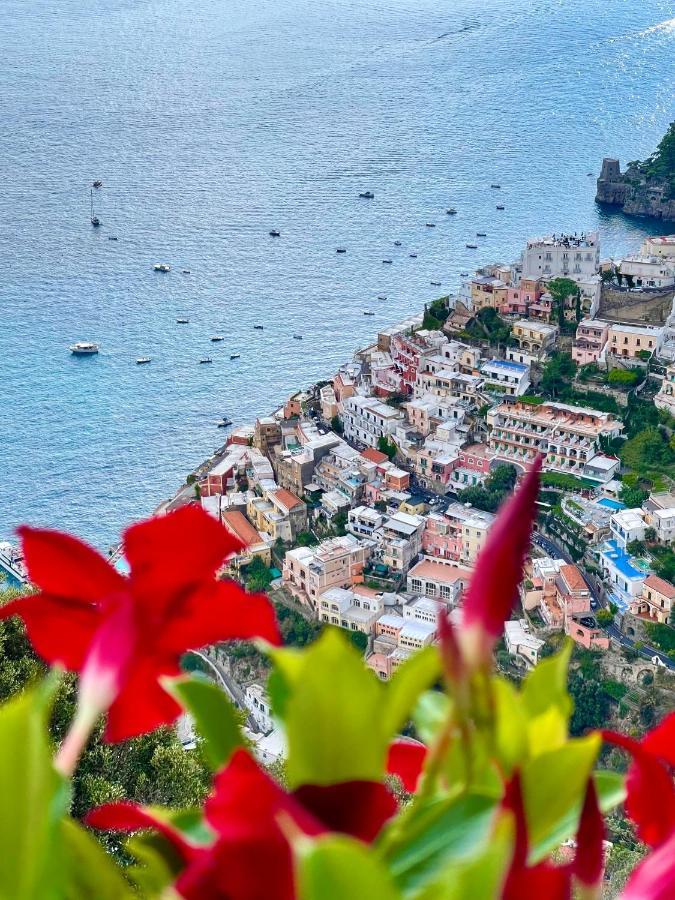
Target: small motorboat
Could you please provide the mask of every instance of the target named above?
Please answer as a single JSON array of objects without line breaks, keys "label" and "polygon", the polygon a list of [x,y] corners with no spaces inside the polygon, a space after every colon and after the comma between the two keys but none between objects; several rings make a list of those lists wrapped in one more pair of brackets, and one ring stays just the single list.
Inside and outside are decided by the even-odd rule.
[{"label": "small motorboat", "polygon": [[477,249],[478,247],[478,245],[471,243],[466,243],[466,248],[471,249]]},{"label": "small motorboat", "polygon": [[401,243],[403,243],[399,240],[395,240],[394,242],[394,246],[401,246]]},{"label": "small motorboat", "polygon": [[116,241],[118,240],[117,236],[108,236],[108,240],[111,241]]},{"label": "small motorboat", "polygon": [[93,355],[98,354],[99,350],[99,345],[93,342],[79,341],[69,347],[70,352],[74,355],[80,356]]},{"label": "small motorboat", "polygon": [[505,208],[505,206],[503,205],[499,205],[499,203],[496,207],[497,210],[504,210]]},{"label": "small motorboat", "polygon": [[482,237],[480,238],[487,237],[487,233],[483,232],[477,232],[476,235],[478,237]]},{"label": "small motorboat", "polygon": [[166,273],[170,272],[171,268],[169,264],[163,263],[156,263],[153,265],[153,269],[155,272]]},{"label": "small motorboat", "polygon": [[588,174],[587,172],[587,177],[594,177],[594,173],[590,172]]},{"label": "small motorboat", "polygon": [[230,426],[231,424],[232,426],[232,421],[228,417],[224,417],[222,420],[217,423],[217,427],[221,428],[225,428]]},{"label": "small motorboat", "polygon": [[210,338],[211,342],[215,342],[214,343],[223,341],[224,337],[223,336],[215,335]]},{"label": "small motorboat", "polygon": [[393,260],[391,259],[384,259],[382,260],[383,264],[392,264]]},{"label": "small motorboat", "polygon": [[102,187],[103,186],[103,182],[102,181],[97,179],[93,183],[93,187],[97,189]]},{"label": "small motorboat", "polygon": [[374,199],[375,196],[373,192],[369,190],[359,193],[359,198],[366,199]]},{"label": "small motorboat", "polygon": [[457,210],[455,208],[451,207],[446,210],[446,214],[449,215],[455,215],[457,214]]},{"label": "small motorboat", "polygon": [[279,230],[275,229],[271,229],[268,234],[272,237],[280,237],[281,234]]},{"label": "small motorboat", "polygon": [[293,334],[293,338],[297,340],[301,340],[303,339],[303,335],[301,334]]},{"label": "small motorboat", "polygon": [[191,270],[187,269],[183,269],[182,272],[182,274],[187,275],[191,274]]},{"label": "small motorboat", "polygon": [[199,359],[199,364],[211,364],[213,361],[211,357],[203,357]]},{"label": "small motorboat", "polygon": [[501,185],[497,183],[494,183],[489,186],[493,189],[500,189],[501,187]]},{"label": "small motorboat", "polygon": [[176,320],[177,324],[188,324],[189,322],[189,318],[185,317],[178,317]]},{"label": "small motorboat", "polygon": [[431,281],[430,284],[435,287],[441,286],[441,282],[435,281]]},{"label": "small motorboat", "polygon": [[91,225],[96,228],[98,228],[99,227],[101,223],[98,217],[94,215],[94,216],[91,217]]},{"label": "small motorboat", "polygon": [[363,314],[365,316],[374,316],[374,312],[370,311],[364,311]]},{"label": "small motorboat", "polygon": [[264,330],[264,326],[259,324],[253,326],[254,330]]},{"label": "small motorboat", "polygon": [[238,353],[234,353],[230,355],[230,360],[234,360],[240,358],[240,354]]},{"label": "small motorboat", "polygon": [[142,365],[149,364],[151,361],[151,357],[140,357],[136,359],[136,364],[138,365]]},{"label": "small motorboat", "polygon": [[424,225],[428,228],[436,228],[435,223],[430,223],[428,222]]},{"label": "small motorboat", "polygon": [[417,253],[410,253],[409,256],[411,258],[417,258]]},{"label": "small motorboat", "polygon": [[346,248],[336,248],[336,253],[341,254],[343,254],[347,252]]},{"label": "small motorboat", "polygon": [[470,273],[462,272],[460,273],[460,277],[468,277],[468,274]]},{"label": "small motorboat", "polygon": [[385,295],[379,295],[378,294],[377,299],[382,301],[387,300],[387,296]]}]

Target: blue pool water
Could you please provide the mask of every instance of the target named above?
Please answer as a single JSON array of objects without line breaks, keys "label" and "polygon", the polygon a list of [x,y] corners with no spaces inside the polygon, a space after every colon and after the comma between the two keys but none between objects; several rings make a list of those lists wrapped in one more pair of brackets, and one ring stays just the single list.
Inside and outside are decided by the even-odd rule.
[{"label": "blue pool water", "polygon": [[[671,2],[484,0],[257,0],[59,0],[3,0],[0,34],[2,105],[0,220],[0,385],[3,403],[0,430],[0,537],[23,521],[70,528],[105,547],[125,523],[149,513],[224,438],[214,422],[224,415],[243,422],[276,406],[290,391],[330,374],[381,326],[418,310],[423,302],[459,286],[459,274],[482,262],[512,259],[527,236],[548,230],[601,228],[606,253],[637,246],[648,226],[595,208],[593,177],[604,154],[633,159],[650,153],[672,116],[673,11]],[[74,340],[96,340],[102,351],[96,358],[72,359],[66,349]],[[106,183],[95,199],[103,227],[95,231],[89,224],[89,185],[97,177]],[[155,261],[173,265],[169,276],[153,273]],[[371,202],[356,196],[368,187],[377,195]],[[197,364],[206,352],[215,357],[211,367]],[[144,354],[154,357],[149,367],[134,364]],[[180,314],[190,316],[189,326],[176,326]]]},{"label": "blue pool water", "polygon": [[625,504],[610,498],[602,498],[597,501],[597,505],[600,505],[615,511],[618,511],[625,508]]}]

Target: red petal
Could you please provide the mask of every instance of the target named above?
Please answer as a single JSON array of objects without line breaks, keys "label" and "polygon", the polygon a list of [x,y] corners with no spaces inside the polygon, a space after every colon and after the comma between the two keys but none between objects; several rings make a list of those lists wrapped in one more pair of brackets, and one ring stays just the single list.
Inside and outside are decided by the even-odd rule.
[{"label": "red petal", "polygon": [[442,662],[446,677],[452,684],[459,684],[463,677],[463,661],[460,648],[454,628],[446,611],[438,613],[438,636],[440,645]]},{"label": "red petal", "polygon": [[654,756],[644,750],[641,744],[633,739],[611,731],[602,731],[603,739],[621,747],[631,753],[634,760],[628,770],[626,781],[627,798],[625,804],[626,812],[636,825],[637,834],[644,843],[654,847],[666,841],[675,829],[675,789],[672,778],[663,764]]},{"label": "red petal", "polygon": [[528,850],[528,841],[527,826],[520,777],[517,771],[505,786],[505,792],[502,802],[502,807],[512,813],[514,818],[515,832],[514,852],[511,867],[511,871],[522,869],[526,866]]},{"label": "red petal", "polygon": [[133,667],[127,674],[117,698],[109,709],[104,738],[107,742],[119,742],[152,731],[162,725],[170,724],[182,713],[182,707],[159,685],[158,678],[162,676],[175,676],[181,673],[178,663],[167,661],[161,662],[149,655],[144,657],[141,650],[140,655],[134,659]]},{"label": "red petal", "polygon": [[524,560],[530,544],[531,531],[536,515],[536,503],[539,487],[539,473],[542,458],[538,456],[516,492],[501,509],[491,530],[486,544],[478,557],[476,567],[465,597],[463,607],[463,621],[466,626],[476,625],[492,642],[502,634],[504,623],[511,611],[521,578]]},{"label": "red petal", "polygon": [[185,839],[184,835],[174,827],[141,806],[125,801],[105,804],[90,811],[84,817],[84,823],[90,827],[100,830],[128,833],[146,829],[156,830],[166,838],[178,852],[182,859],[186,862],[194,858],[199,851]]},{"label": "red petal", "polygon": [[661,723],[645,735],[641,742],[643,749],[653,755],[658,757],[672,767],[675,767],[675,712],[671,712]]},{"label": "red petal", "polygon": [[621,896],[621,900],[671,900],[675,895],[675,831],[665,843],[640,862],[631,875]]},{"label": "red petal", "polygon": [[99,609],[92,605],[86,605],[56,597],[42,595],[29,595],[11,602],[0,608],[0,620],[16,615],[23,619],[31,642],[38,655],[51,664],[60,664],[72,671],[79,671],[84,662],[94,635],[102,620],[102,615]]},{"label": "red petal", "polygon": [[351,781],[330,785],[304,785],[294,791],[293,796],[320,822],[329,830],[344,833],[369,843],[375,839],[384,825],[398,811],[398,805],[392,793],[382,783],[367,781]]},{"label": "red petal", "polygon": [[601,884],[604,866],[603,842],[605,833],[604,822],[598,803],[594,781],[590,779],[588,784],[576,839],[576,849],[573,867],[573,873],[580,882],[589,887],[595,887]]},{"label": "red petal", "polygon": [[328,830],[265,773],[245,750],[236,750],[228,764],[216,777],[214,783],[214,792],[205,803],[205,815],[207,820],[223,839],[230,840],[257,838],[279,832],[277,820],[282,815],[293,820],[297,827],[309,835],[320,834]]},{"label": "red petal", "polygon": [[427,754],[427,747],[420,742],[410,739],[396,739],[389,747],[386,765],[386,771],[390,774],[399,776],[406,791],[415,792]]},{"label": "red petal", "polygon": [[523,868],[510,872],[502,893],[502,900],[546,900],[568,900],[572,896],[570,871],[565,867],[556,867],[548,863],[542,863],[529,868]]},{"label": "red petal", "polygon": [[58,531],[23,527],[18,529],[31,582],[36,585],[46,594],[87,604],[96,603],[109,595],[124,591],[127,587],[126,579],[117,572],[105,558],[87,544],[72,536]]},{"label": "red petal", "polygon": [[226,558],[241,548],[241,543],[211,516],[195,505],[188,505],[164,516],[158,516],[132,526],[124,534],[125,553],[131,567],[131,577],[136,594],[144,597],[156,610],[188,588],[209,581]]},{"label": "red petal", "polygon": [[219,842],[213,850],[202,854],[184,870],[174,886],[184,900],[297,900],[294,884],[293,861],[290,847],[281,833],[271,836],[266,836],[264,840],[248,839]]},{"label": "red petal", "polygon": [[164,627],[160,636],[160,644],[167,652],[182,653],[189,649],[197,649],[217,642],[236,639],[262,638],[273,644],[281,644],[281,639],[273,606],[264,594],[248,594],[233,581],[214,581],[200,589],[190,592],[184,600],[174,605],[170,619]]}]

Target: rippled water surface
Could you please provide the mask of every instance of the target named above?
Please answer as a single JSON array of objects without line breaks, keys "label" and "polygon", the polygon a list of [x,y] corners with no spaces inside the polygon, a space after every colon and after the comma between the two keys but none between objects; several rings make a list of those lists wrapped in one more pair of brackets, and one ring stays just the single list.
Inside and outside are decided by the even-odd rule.
[{"label": "rippled water surface", "polygon": [[[3,0],[0,30],[0,82],[2,89],[0,224],[0,386],[3,400],[0,440],[0,537],[22,521],[70,528],[105,547],[125,523],[148,513],[224,438],[214,423],[222,415],[245,422],[277,405],[288,392],[329,374],[382,326],[410,313],[440,292],[430,280],[451,291],[476,263],[512,259],[525,237],[549,230],[601,227],[606,253],[636,246],[647,227],[642,223],[600,213],[593,203],[595,173],[604,154],[629,160],[650,153],[671,117],[675,12],[671,1],[593,0],[454,0],[341,0],[199,0]],[[80,338],[100,342],[97,358],[73,359],[66,347]],[[89,222],[89,183],[96,177],[105,182],[95,199],[103,227],[94,231]],[[172,264],[169,276],[151,271],[158,260]],[[377,196],[370,202],[356,196],[369,187]],[[149,367],[134,364],[143,354],[154,357]],[[215,358],[211,367],[197,364],[205,353]],[[502,184],[499,199],[489,183]]]}]

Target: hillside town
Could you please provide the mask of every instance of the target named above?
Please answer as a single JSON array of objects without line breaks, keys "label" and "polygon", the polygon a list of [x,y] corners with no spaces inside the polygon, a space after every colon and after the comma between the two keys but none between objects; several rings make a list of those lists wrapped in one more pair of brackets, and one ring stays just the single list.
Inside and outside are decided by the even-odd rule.
[{"label": "hillside town", "polygon": [[[528,240],[517,263],[486,265],[465,281],[459,295],[435,299],[422,312],[383,330],[330,378],[290,397],[278,411],[232,430],[225,447],[188,479],[188,484],[162,509],[197,500],[246,545],[227,572],[314,622],[348,630],[378,677],[386,681],[412,652],[436,640],[439,609],[455,615],[500,503],[539,454],[544,458],[539,524],[527,565],[519,608],[505,628],[500,664],[514,671],[531,668],[557,633],[568,635],[580,648],[608,653],[619,651],[640,666],[666,672],[675,668],[675,630],[671,627],[675,586],[675,236],[646,238],[639,252],[614,260],[602,259],[598,233],[574,233]],[[245,703],[266,729],[271,724],[262,686],[254,682],[245,688]]]}]

